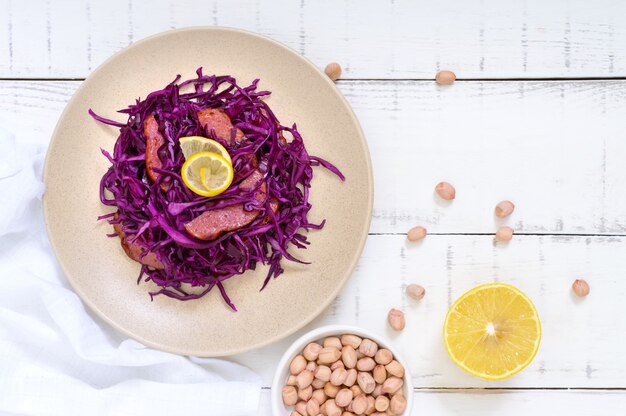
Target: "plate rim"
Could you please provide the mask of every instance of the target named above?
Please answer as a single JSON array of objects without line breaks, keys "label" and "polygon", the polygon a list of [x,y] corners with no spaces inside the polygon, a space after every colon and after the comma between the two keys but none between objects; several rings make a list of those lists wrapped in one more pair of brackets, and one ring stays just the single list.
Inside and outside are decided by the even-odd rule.
[{"label": "plate rim", "polygon": [[[57,121],[49,142],[44,163],[43,176],[44,191],[42,197],[43,215],[46,228],[46,233],[52,250],[65,278],[83,303],[101,319],[117,331],[139,342],[148,347],[175,354],[203,357],[220,357],[238,354],[267,346],[295,334],[319,316],[336,298],[354,272],[363,252],[369,233],[371,225],[374,199],[374,178],[370,151],[365,135],[357,117],[348,101],[330,78],[309,59],[286,45],[262,34],[238,28],[223,26],[192,26],[159,32],[143,38],[115,52],[105,60],[85,78],[66,104]],[[333,86],[332,91],[345,107],[350,118],[355,125],[366,156],[365,165],[368,174],[367,211],[366,229],[360,239],[349,265],[348,271],[328,297],[308,316],[304,317],[298,324],[274,336],[252,344],[228,350],[222,350],[208,354],[206,352],[189,349],[178,348],[147,339],[125,328],[108,316],[80,289],[80,285],[68,272],[66,264],[58,255],[59,251],[56,244],[51,237],[47,189],[50,167],[51,150],[59,139],[59,131],[61,123],[65,118],[69,108],[84,85],[88,82],[112,61],[122,54],[139,47],[143,44],[159,38],[185,32],[196,32],[194,31],[213,32],[229,32],[241,34],[272,43],[287,53],[294,55],[309,67],[315,71],[329,84]]]}]

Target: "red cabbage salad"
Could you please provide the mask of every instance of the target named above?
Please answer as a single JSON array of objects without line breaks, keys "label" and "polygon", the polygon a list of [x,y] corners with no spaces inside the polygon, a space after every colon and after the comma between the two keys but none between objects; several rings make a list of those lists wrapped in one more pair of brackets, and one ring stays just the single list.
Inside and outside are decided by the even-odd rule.
[{"label": "red cabbage salad", "polygon": [[[149,296],[163,295],[182,300],[199,299],[216,287],[227,304],[236,311],[224,288],[224,280],[255,269],[259,263],[269,266],[261,290],[274,278],[283,273],[282,260],[304,263],[289,252],[291,246],[304,250],[310,243],[307,238],[308,231],[323,229],[325,222],[313,223],[307,218],[310,210],[309,194],[315,166],[323,166],[345,181],[343,174],[332,164],[318,157],[309,155],[295,124],[290,127],[282,125],[264,100],[271,92],[257,90],[259,79],[244,87],[239,86],[232,76],[204,75],[200,67],[195,78],[183,81],[179,76],[161,90],[155,91],[118,112],[129,116],[125,125],[102,117],[89,110],[89,114],[97,121],[119,128],[119,134],[112,153],[101,150],[111,165],[100,181],[100,199],[104,205],[117,208],[115,212],[98,217],[113,225],[115,231],[109,237],[119,237],[128,256],[142,264],[137,282],[150,280],[160,287]],[[191,191],[182,180],[180,171],[186,160],[179,145],[179,139],[187,136],[200,136],[216,140],[226,148],[231,159],[234,176],[232,183],[223,193],[210,197],[201,196]],[[223,118],[219,127],[203,120],[203,111]],[[203,227],[218,231],[198,238],[200,234],[192,231]],[[158,138],[158,152],[149,150],[151,134]],[[153,166],[146,166],[152,158],[159,158]],[[155,127],[150,133],[148,123],[153,122]]]}]

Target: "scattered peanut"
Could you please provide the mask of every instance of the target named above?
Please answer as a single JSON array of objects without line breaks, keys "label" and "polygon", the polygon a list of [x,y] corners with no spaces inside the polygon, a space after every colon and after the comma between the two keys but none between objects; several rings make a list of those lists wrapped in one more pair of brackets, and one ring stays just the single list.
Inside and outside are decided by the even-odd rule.
[{"label": "scattered peanut", "polygon": [[305,370],[307,363],[306,359],[301,355],[299,355],[294,358],[290,364],[290,371],[292,375],[296,375],[300,374],[303,370]]},{"label": "scattered peanut", "polygon": [[406,294],[413,299],[417,301],[421,300],[425,295],[425,289],[421,286],[417,284],[411,284],[406,287]]},{"label": "scattered peanut", "polygon": [[282,388],[282,393],[283,403],[287,406],[292,406],[296,404],[297,402],[298,396],[295,387],[291,386],[286,386]]},{"label": "scattered peanut", "polygon": [[585,280],[581,279],[576,279],[572,285],[572,288],[575,294],[580,297],[584,297],[588,295],[590,292],[590,288],[588,284]]},{"label": "scattered peanut", "polygon": [[296,411],[294,411],[289,415],[292,416],[303,416],[303,415]]},{"label": "scattered peanut", "polygon": [[418,241],[421,240],[426,237],[427,233],[427,229],[421,226],[417,226],[410,229],[407,234],[407,239],[412,242]]},{"label": "scattered peanut", "polygon": [[495,215],[500,218],[503,218],[508,216],[513,212],[515,207],[513,203],[510,201],[506,200],[498,203],[495,208]]},{"label": "scattered peanut", "polygon": [[388,314],[388,321],[391,328],[397,331],[402,331],[405,327],[405,319],[404,314],[402,311],[395,309],[391,309]]},{"label": "scattered peanut", "polygon": [[440,71],[436,74],[435,79],[436,83],[440,85],[447,85],[451,84],[456,80],[456,76],[454,72],[447,70],[444,70]]},{"label": "scattered peanut", "polygon": [[292,375],[290,375],[287,380],[286,385],[291,386],[295,386],[296,384],[296,376]]},{"label": "scattered peanut", "polygon": [[507,242],[511,240],[513,236],[514,231],[511,227],[505,226],[499,228],[496,232],[495,237],[496,241],[503,242]]},{"label": "scattered peanut", "polygon": [[314,372],[317,367],[316,363],[314,362],[308,362],[306,368],[306,370],[308,370],[312,372]]},{"label": "scattered peanut", "polygon": [[342,71],[341,66],[337,63],[333,62],[328,64],[325,68],[325,72],[326,74],[331,80],[336,81],[341,75]]},{"label": "scattered peanut", "polygon": [[314,342],[309,344],[304,348],[303,353],[304,358],[309,361],[314,361],[318,359],[319,353],[323,347],[319,344]]},{"label": "scattered peanut", "polygon": [[445,182],[441,182],[436,185],[435,190],[438,195],[443,199],[449,201],[453,200],[455,199],[456,191],[454,187],[449,183]]}]

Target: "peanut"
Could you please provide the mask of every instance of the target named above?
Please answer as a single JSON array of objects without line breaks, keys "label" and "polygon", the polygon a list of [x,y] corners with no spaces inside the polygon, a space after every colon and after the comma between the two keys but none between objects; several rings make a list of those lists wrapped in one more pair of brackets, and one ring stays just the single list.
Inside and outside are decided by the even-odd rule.
[{"label": "peanut", "polygon": [[510,201],[506,200],[498,203],[495,208],[495,215],[500,218],[503,218],[508,216],[513,212],[515,207],[513,203]]},{"label": "peanut", "polygon": [[404,368],[398,361],[394,360],[393,359],[390,363],[385,366],[387,372],[393,376],[400,378],[404,377],[404,372],[405,372]]},{"label": "peanut", "polygon": [[447,85],[451,84],[456,80],[456,76],[454,72],[447,70],[441,70],[436,74],[435,79],[436,83],[440,85]]},{"label": "peanut", "polygon": [[375,361],[371,358],[369,357],[365,357],[357,361],[356,366],[357,370],[362,371],[372,371],[376,365]]},{"label": "peanut", "polygon": [[405,410],[406,406],[407,403],[405,398],[401,395],[395,394],[391,399],[389,409],[392,413],[393,414],[400,415]]},{"label": "peanut", "polygon": [[585,280],[581,279],[576,279],[572,285],[572,288],[575,294],[580,297],[584,297],[588,295],[590,292],[590,288],[588,284]]},{"label": "peanut", "polygon": [[405,327],[405,319],[404,314],[402,311],[395,309],[391,309],[388,314],[388,321],[391,328],[397,331],[402,331]]},{"label": "peanut", "polygon": [[297,375],[301,373],[301,372],[305,370],[307,363],[306,359],[301,355],[298,355],[291,361],[290,366],[290,371],[292,375]]},{"label": "peanut", "polygon": [[296,379],[296,383],[299,389],[303,389],[310,386],[312,382],[314,377],[313,372],[312,372],[308,370],[304,370],[299,374],[298,375]]},{"label": "peanut", "polygon": [[435,190],[438,195],[443,199],[449,201],[455,199],[456,192],[454,187],[449,183],[445,182],[441,182],[436,185]]},{"label": "peanut", "polygon": [[357,354],[354,348],[350,346],[344,346],[341,351],[342,353],[342,360],[345,367],[350,369],[355,367],[357,360]]},{"label": "peanut", "polygon": [[377,384],[383,384],[387,377],[387,372],[384,366],[379,364],[374,367],[373,372],[373,377]]},{"label": "peanut", "polygon": [[353,397],[353,393],[350,389],[344,388],[338,392],[335,398],[335,402],[337,406],[342,407],[346,407],[352,401]]},{"label": "peanut", "polygon": [[307,388],[301,389],[298,390],[298,398],[304,401],[307,401],[311,399],[313,390],[312,386],[308,386]]},{"label": "peanut", "polygon": [[344,334],[346,335],[342,335],[341,340],[342,345],[346,346],[350,346],[355,349],[355,350],[359,348],[359,346],[361,343],[362,339],[359,337],[355,335],[349,334]]},{"label": "peanut", "polygon": [[421,300],[425,295],[425,289],[421,286],[417,284],[411,284],[407,286],[406,290],[406,294],[413,299],[417,301]]},{"label": "peanut", "polygon": [[427,229],[421,226],[417,226],[410,229],[407,234],[407,239],[412,242],[418,241],[424,239],[427,235]]},{"label": "peanut", "polygon": [[337,361],[341,356],[341,351],[334,347],[324,347],[319,353],[317,363],[320,364],[331,364]]},{"label": "peanut", "polygon": [[496,232],[495,237],[496,241],[503,242],[507,242],[511,240],[513,236],[514,231],[511,227],[505,226],[499,228]]},{"label": "peanut", "polygon": [[382,348],[383,349],[379,349],[375,355],[375,360],[378,364],[385,365],[389,364],[392,360],[393,358],[393,354],[388,349]]},{"label": "peanut", "polygon": [[291,386],[285,386],[282,390],[282,395],[283,403],[287,406],[292,406],[296,404],[297,402],[298,396],[295,387]]},{"label": "peanut", "polygon": [[303,353],[304,358],[309,361],[314,361],[318,359],[319,353],[323,347],[319,344],[314,342],[309,344],[304,348]]},{"label": "peanut", "polygon": [[337,63],[333,62],[328,64],[325,68],[325,72],[326,74],[331,80],[336,81],[341,75],[342,71],[341,66]]},{"label": "peanut", "polygon": [[362,391],[367,394],[371,393],[375,388],[376,384],[372,376],[367,372],[359,372],[357,376],[357,382]]},{"label": "peanut", "polygon": [[378,350],[378,345],[374,342],[371,340],[367,339],[363,339],[359,347],[358,351],[368,357],[374,357],[376,353]]}]

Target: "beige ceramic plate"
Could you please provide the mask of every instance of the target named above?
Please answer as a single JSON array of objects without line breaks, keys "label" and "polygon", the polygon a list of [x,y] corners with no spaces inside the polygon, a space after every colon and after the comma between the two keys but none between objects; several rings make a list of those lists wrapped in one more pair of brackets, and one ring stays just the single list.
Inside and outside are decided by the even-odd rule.
[{"label": "beige ceramic plate", "polygon": [[[217,356],[233,354],[268,344],[291,334],[309,322],[333,300],[354,269],[365,242],[370,222],[373,196],[371,163],[362,131],[348,104],[331,81],[306,59],[281,44],[256,34],[225,28],[191,28],[163,33],[136,43],[113,56],[84,82],[68,104],[55,130],[46,161],[44,206],[49,238],[66,276],[85,303],[114,327],[147,345],[176,353],[203,356]],[[259,292],[266,270],[265,266],[227,281],[225,287],[240,312],[234,313],[226,306],[217,290],[198,300],[182,302],[159,295],[152,303],[147,292],[156,287],[149,283],[135,284],[140,266],[125,255],[117,238],[105,237],[113,229],[105,221],[97,222],[96,217],[110,211],[99,202],[99,181],[109,164],[100,152],[100,147],[111,150],[117,137],[116,129],[95,122],[87,113],[89,107],[102,116],[125,121],[116,111],[168,83],[178,74],[189,79],[200,65],[206,74],[232,74],[242,85],[260,77],[260,88],[273,91],[268,102],[283,124],[297,123],[310,153],[325,158],[338,166],[347,178],[345,184],[323,169],[316,167],[311,196],[312,208],[310,216],[315,222],[327,218],[325,230],[310,233],[311,247],[296,253],[313,264],[301,267],[285,261],[285,273]]]}]

